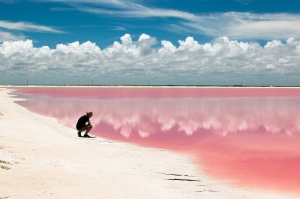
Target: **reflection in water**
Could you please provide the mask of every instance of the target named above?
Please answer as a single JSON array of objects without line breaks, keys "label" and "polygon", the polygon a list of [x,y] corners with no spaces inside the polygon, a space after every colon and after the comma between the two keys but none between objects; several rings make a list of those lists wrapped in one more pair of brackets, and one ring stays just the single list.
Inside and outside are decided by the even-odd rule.
[{"label": "reflection in water", "polygon": [[[74,128],[78,118],[88,110],[93,111],[95,115],[90,119],[95,128],[91,131],[98,136],[124,141],[136,143],[141,145],[176,150],[194,155],[204,171],[214,177],[231,180],[235,183],[251,186],[299,193],[300,187],[300,173],[299,169],[300,163],[300,114],[300,98],[293,97],[235,98],[157,98],[101,99],[62,98],[49,96],[32,95],[24,97],[30,100],[17,102],[34,112],[56,118],[66,125]],[[76,129],[73,134],[76,136]]]}]

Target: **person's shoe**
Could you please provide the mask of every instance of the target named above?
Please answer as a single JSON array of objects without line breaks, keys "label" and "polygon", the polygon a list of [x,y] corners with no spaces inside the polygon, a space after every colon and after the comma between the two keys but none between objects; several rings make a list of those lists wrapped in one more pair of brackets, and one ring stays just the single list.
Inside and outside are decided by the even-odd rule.
[{"label": "person's shoe", "polygon": [[82,137],[81,134],[81,132],[78,132],[78,137]]},{"label": "person's shoe", "polygon": [[84,137],[90,138],[92,137],[87,134],[84,134],[83,138]]}]

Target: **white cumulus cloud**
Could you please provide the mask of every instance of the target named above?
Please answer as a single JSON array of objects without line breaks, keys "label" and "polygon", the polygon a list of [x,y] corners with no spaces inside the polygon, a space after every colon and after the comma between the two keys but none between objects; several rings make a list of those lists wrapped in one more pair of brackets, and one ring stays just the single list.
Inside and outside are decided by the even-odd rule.
[{"label": "white cumulus cloud", "polygon": [[300,40],[293,38],[288,38],[286,42],[275,40],[269,41],[264,47],[255,42],[240,42],[236,40],[231,40],[227,37],[220,37],[215,39],[211,42],[201,44],[192,37],[188,37],[184,40],[179,40],[177,46],[170,41],[164,40],[158,42],[157,39],[146,34],[142,34],[135,42],[128,33],[120,38],[120,42],[116,41],[111,45],[101,50],[96,44],[89,41],[83,43],[75,42],[67,44],[57,44],[56,48],[51,49],[47,46],[36,48],[31,40],[7,41],[0,44],[0,63],[1,76],[2,81],[10,77],[14,77],[20,75],[27,75],[33,78],[42,78],[50,81],[54,78],[69,79],[76,78],[95,77],[108,77],[107,83],[116,83],[119,79],[119,83],[127,81],[128,79],[137,84],[143,81],[150,80],[159,83],[164,83],[172,82],[178,84],[183,84],[186,82],[196,82],[200,80],[202,84],[227,84],[239,83],[242,81],[249,84],[255,83],[278,84],[287,84],[299,82],[300,52]]}]

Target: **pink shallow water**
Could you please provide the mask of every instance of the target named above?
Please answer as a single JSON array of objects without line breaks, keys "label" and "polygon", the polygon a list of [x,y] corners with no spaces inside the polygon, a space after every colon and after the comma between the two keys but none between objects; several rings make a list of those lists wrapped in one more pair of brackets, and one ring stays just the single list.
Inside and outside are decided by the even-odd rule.
[{"label": "pink shallow water", "polygon": [[91,121],[95,128],[91,131],[98,136],[133,143],[145,146],[175,150],[193,155],[196,161],[207,174],[219,179],[228,180],[235,184],[263,189],[294,193],[300,195],[300,102],[300,89],[279,88],[142,88],[21,88],[17,91],[29,100],[17,102],[32,111],[59,119],[64,124],[74,128],[78,118],[88,110],[92,110],[94,114]]},{"label": "pink shallow water", "polygon": [[28,94],[43,95],[57,97],[65,97],[70,98],[74,97],[87,98],[107,99],[118,98],[179,98],[188,97],[192,98],[199,97],[215,97],[219,98],[228,97],[295,97],[297,96],[300,97],[300,90],[296,88],[229,88],[215,87],[217,88],[201,87],[187,87],[183,88],[177,87],[160,87],[162,88],[154,87],[84,87],[50,87],[46,89],[43,87],[38,88],[27,87],[23,87],[21,92]]}]

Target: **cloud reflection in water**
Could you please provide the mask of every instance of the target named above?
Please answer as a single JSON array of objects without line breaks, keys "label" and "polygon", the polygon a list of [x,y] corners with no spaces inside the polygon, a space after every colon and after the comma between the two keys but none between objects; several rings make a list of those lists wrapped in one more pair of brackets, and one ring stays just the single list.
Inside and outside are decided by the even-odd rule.
[{"label": "cloud reflection in water", "polygon": [[[95,128],[91,131],[96,135],[112,139],[135,143],[146,146],[175,150],[194,155],[196,161],[206,173],[218,178],[231,180],[235,183],[269,189],[288,191],[300,194],[300,173],[299,169],[300,163],[300,98],[294,97],[279,97],[249,98],[245,97],[219,98],[173,98],[151,99],[147,98],[115,99],[93,99],[63,98],[47,96],[31,95],[26,97],[28,101],[17,102],[34,112],[59,119],[64,124],[74,128],[78,118],[87,111],[94,111],[94,116],[90,119]],[[74,129],[74,136],[77,134]]]}]

